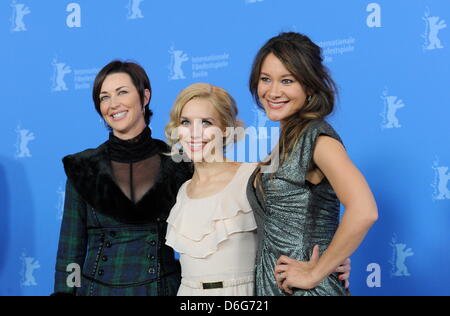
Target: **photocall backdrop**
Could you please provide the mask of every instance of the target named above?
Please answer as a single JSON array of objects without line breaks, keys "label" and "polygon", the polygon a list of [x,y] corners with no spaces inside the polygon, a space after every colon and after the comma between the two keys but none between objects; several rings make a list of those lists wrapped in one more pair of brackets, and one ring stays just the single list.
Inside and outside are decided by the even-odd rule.
[{"label": "photocall backdrop", "polygon": [[107,139],[108,133],[96,112],[91,97],[92,83],[98,71],[112,59],[129,59],[139,62],[148,72],[153,88],[151,107],[155,114],[151,126],[155,137],[162,138],[170,109],[178,93],[192,83],[207,82],[226,88],[237,100],[241,118],[247,126],[276,127],[255,105],[248,91],[248,79],[252,61],[258,49],[270,38],[284,31],[295,31],[307,34],[322,47],[325,61],[340,89],[340,98],[335,113],[328,119],[343,138],[350,156],[366,177],[375,195],[381,217],[352,258],[351,290],[354,295],[450,295],[450,263],[450,83],[450,2],[446,0],[387,1],[275,0],[94,0],[2,0],[0,4],[1,77],[0,154],[0,295],[47,295],[52,292],[54,268],[64,201],[65,177],[61,161],[65,155],[96,147]]}]

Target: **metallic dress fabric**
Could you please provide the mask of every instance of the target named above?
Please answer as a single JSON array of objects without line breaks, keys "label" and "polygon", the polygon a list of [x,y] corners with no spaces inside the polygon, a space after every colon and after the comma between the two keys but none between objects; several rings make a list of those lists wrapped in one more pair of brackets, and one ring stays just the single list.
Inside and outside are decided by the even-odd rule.
[{"label": "metallic dress fabric", "polygon": [[[302,261],[309,261],[313,248],[316,244],[320,245],[321,254],[327,249],[339,225],[340,203],[334,191],[326,178],[318,185],[314,185],[306,180],[307,173],[311,166],[313,153],[317,139],[321,135],[332,137],[342,143],[341,139],[331,126],[323,120],[317,120],[310,124],[300,138],[289,157],[283,163],[274,174],[262,174],[262,181],[263,193],[252,185],[259,170],[259,167],[251,177],[247,187],[247,196],[255,214],[258,228],[258,249],[256,261],[256,296],[278,296],[289,295],[277,287],[274,275],[274,268],[279,257],[283,255]],[[349,295],[343,284],[338,278],[338,274],[333,274],[328,277],[318,286],[311,290],[294,289],[294,296],[345,296]]]}]

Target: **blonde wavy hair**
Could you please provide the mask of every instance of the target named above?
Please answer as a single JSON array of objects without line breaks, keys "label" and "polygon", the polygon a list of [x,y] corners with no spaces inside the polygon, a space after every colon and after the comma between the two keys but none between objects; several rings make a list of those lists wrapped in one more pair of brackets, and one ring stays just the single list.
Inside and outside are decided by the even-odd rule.
[{"label": "blonde wavy hair", "polygon": [[[224,89],[210,84],[202,83],[196,83],[182,90],[177,97],[170,113],[170,120],[165,129],[165,136],[169,145],[173,148],[174,145],[179,142],[179,139],[176,132],[177,129],[180,125],[181,115],[185,105],[190,101],[196,99],[208,100],[210,103],[217,112],[220,119],[220,128],[224,129],[229,127],[234,128],[243,127],[243,123],[237,118],[238,110],[236,103],[233,97]],[[226,139],[224,142],[224,147],[237,141],[237,135],[227,135]]]}]

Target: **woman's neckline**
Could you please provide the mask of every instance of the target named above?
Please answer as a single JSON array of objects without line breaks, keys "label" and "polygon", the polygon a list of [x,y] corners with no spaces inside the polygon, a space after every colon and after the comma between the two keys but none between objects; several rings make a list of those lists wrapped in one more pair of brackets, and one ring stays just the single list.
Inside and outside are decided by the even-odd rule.
[{"label": "woman's neckline", "polygon": [[244,163],[240,163],[240,164],[235,173],[229,182],[220,190],[218,192],[205,197],[195,198],[191,198],[188,193],[188,188],[189,184],[192,182],[192,178],[185,183],[184,194],[188,200],[196,201],[210,199],[216,197],[220,195],[228,189],[233,183],[235,181],[244,165],[247,165]]}]

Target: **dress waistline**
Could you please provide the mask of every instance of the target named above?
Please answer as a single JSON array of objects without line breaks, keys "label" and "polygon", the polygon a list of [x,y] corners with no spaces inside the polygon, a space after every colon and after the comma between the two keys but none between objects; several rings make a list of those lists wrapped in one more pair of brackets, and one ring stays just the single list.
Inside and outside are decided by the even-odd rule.
[{"label": "dress waistline", "polygon": [[182,284],[193,289],[211,289],[224,288],[236,286],[250,283],[254,283],[254,276],[248,276],[246,277],[228,280],[222,280],[211,282],[207,282],[193,281],[182,278],[181,283]]}]

